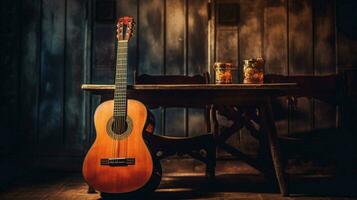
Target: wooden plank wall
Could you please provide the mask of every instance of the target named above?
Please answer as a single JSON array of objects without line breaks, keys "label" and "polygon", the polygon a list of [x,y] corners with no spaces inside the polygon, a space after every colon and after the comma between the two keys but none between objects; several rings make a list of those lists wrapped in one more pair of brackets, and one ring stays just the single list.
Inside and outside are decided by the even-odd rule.
[{"label": "wooden plank wall", "polygon": [[[137,22],[137,32],[130,43],[129,62],[129,81],[132,82],[133,72],[153,74],[198,74],[209,70],[208,65],[217,60],[231,61],[240,67],[242,59],[261,56],[266,59],[266,72],[286,75],[301,74],[323,75],[332,74],[344,69],[353,70],[357,69],[357,61],[356,56],[357,42],[356,38],[347,33],[339,26],[351,18],[343,11],[357,8],[351,0],[217,0],[210,3],[215,8],[207,9],[207,0],[68,0],[60,1],[38,0],[18,0],[16,1],[1,1],[0,33],[1,47],[1,63],[2,97],[1,111],[7,115],[2,117],[1,130],[0,154],[8,158],[1,161],[0,168],[11,168],[10,157],[25,158],[33,164],[40,163],[55,168],[80,168],[82,157],[95,133],[91,124],[94,109],[98,103],[98,98],[89,96],[80,90],[80,83],[113,83],[115,21],[119,15],[132,15]],[[277,102],[277,122],[279,134],[289,134],[293,131],[301,131],[324,127],[336,126],[336,108],[312,99],[303,99],[298,101],[296,110],[288,106],[284,98]],[[204,132],[202,110],[178,108],[153,110],[157,120],[156,133],[175,136],[196,135]],[[219,24],[218,4],[236,4],[237,24]],[[253,151],[254,141],[244,131],[233,140],[248,152]],[[235,81],[241,80],[241,76],[237,75]]]},{"label": "wooden plank wall", "polygon": [[34,1],[22,0],[19,15],[22,19],[21,44],[21,58],[19,66],[20,85],[19,92],[23,94],[19,106],[21,113],[19,123],[20,132],[23,136],[23,145],[20,149],[24,159],[34,165],[40,165],[55,168],[65,168],[63,162],[75,163],[78,168],[86,146],[85,123],[85,102],[84,95],[79,86],[84,82],[86,36],[87,1],[85,0],[57,1],[38,0]]},{"label": "wooden plank wall", "polygon": [[[241,74],[242,66],[242,60],[257,57],[263,57],[266,61],[265,72],[268,74],[295,75],[323,75],[336,74],[337,69],[335,55],[335,2],[330,0],[255,0],[251,1],[239,0],[218,0],[216,8],[217,20],[216,18],[217,25],[215,30],[217,35],[215,56],[216,60],[232,62],[238,66]],[[289,134],[293,132],[301,132],[311,130],[317,128],[327,128],[336,126],[336,108],[319,101],[313,99],[303,98],[299,98],[295,105],[292,106],[283,98],[275,102],[275,109],[279,134]],[[220,7],[229,4],[228,9],[236,5],[238,19],[237,23],[220,23],[220,17],[226,17],[220,14]],[[236,144],[248,153],[253,152],[256,147],[256,142],[243,130],[240,135]]]},{"label": "wooden plank wall", "polygon": [[[96,8],[93,13],[95,17],[94,25],[94,39],[93,43],[94,53],[94,62],[92,66],[92,83],[112,83],[114,74],[114,34],[113,27],[115,27],[116,19],[120,16],[129,15],[133,16],[137,26],[134,36],[130,41],[129,64],[129,82],[132,83],[134,71],[138,71],[138,74],[164,75],[187,75],[202,74],[208,70],[208,25],[207,0],[192,1],[186,0],[165,0],[131,1],[129,2],[117,0],[115,1],[96,1]],[[204,126],[204,114],[202,109],[172,108],[163,109],[152,109],[157,121],[155,129],[156,134],[175,136],[189,136],[206,133]],[[115,12],[110,16],[101,16],[102,10],[109,10],[111,6],[115,6]]]},{"label": "wooden plank wall", "polygon": [[20,120],[21,114],[19,107],[20,99],[22,95],[19,91],[20,84],[19,83],[20,79],[19,68],[19,59],[21,55],[20,51],[20,42],[18,39],[20,36],[20,19],[17,14],[20,9],[19,1],[0,1],[0,8],[0,67],[1,93],[0,97],[1,97],[0,111],[2,114],[0,118],[0,133],[1,137],[0,146],[0,171],[1,169],[0,178],[0,187],[7,184],[17,173],[21,172],[21,168],[18,167],[16,161],[16,156],[20,148],[24,141],[19,130],[18,121]]}]

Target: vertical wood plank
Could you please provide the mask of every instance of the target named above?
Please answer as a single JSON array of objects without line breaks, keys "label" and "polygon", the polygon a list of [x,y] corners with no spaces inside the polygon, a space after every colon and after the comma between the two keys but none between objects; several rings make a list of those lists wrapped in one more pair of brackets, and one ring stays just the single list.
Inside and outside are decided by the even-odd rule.
[{"label": "vertical wood plank", "polygon": [[276,74],[287,75],[288,70],[288,66],[287,33],[287,10],[286,6],[287,0],[268,0],[265,7],[264,12],[264,57],[266,61],[265,68],[265,74]]},{"label": "vertical wood plank", "polygon": [[[287,18],[287,0],[267,0],[264,12],[264,54],[263,58],[264,58],[266,62],[265,67],[265,74],[273,74],[288,75],[288,59]],[[287,135],[288,131],[288,106],[285,97],[273,101],[274,111],[274,116],[276,120],[277,131],[279,135]]]},{"label": "vertical wood plank", "polygon": [[19,59],[21,51],[20,46],[20,17],[18,13],[20,13],[19,2],[4,1],[0,3],[0,16],[2,24],[0,30],[0,76],[2,93],[1,94],[1,98],[2,102],[0,106],[0,112],[5,113],[0,118],[1,122],[0,127],[0,134],[3,138],[0,144],[0,156],[4,158],[0,165],[5,171],[9,170],[9,174],[0,174],[0,176],[4,176],[6,181],[9,176],[10,179],[15,171],[11,158],[12,157],[22,150],[20,145],[16,145],[20,142],[23,143],[19,127],[19,121],[21,114],[18,107],[20,98],[19,83],[20,78],[19,73]]},{"label": "vertical wood plank", "polygon": [[[289,75],[313,75],[314,68],[313,67],[313,35],[312,12],[312,0],[289,0]],[[292,119],[290,125],[290,130],[294,132],[300,132],[304,131],[311,130],[313,121],[313,103],[310,99],[304,98],[299,98],[296,105],[291,114]]]},{"label": "vertical wood plank", "polygon": [[[238,47],[238,27],[236,26],[224,27],[226,26],[219,26],[221,27],[217,27],[216,46],[216,61],[219,62],[229,62],[231,63],[235,66],[239,66]],[[238,81],[238,77],[233,77],[233,81],[237,83]],[[213,73],[212,76],[214,75]]]},{"label": "vertical wood plank", "polygon": [[[219,8],[220,8],[221,4],[230,3],[237,4],[240,2],[237,0],[235,1],[219,2],[216,4],[215,13],[216,32],[214,44],[215,44],[215,51],[216,58],[215,62],[230,62],[235,66],[239,67],[239,40],[238,36],[239,28],[239,24],[220,24],[217,22],[221,21],[220,16],[221,12]],[[238,133],[236,133],[229,139],[228,143],[235,146],[239,146],[239,142],[240,137]],[[225,118],[218,115],[218,120],[220,125],[230,124],[232,123]],[[233,83],[237,83],[239,80],[239,75],[233,77]],[[217,153],[222,156],[225,152],[221,151]],[[236,12],[240,12],[238,9]],[[238,13],[234,14],[238,16]],[[214,73],[211,75],[214,76]]]},{"label": "vertical wood plank", "polygon": [[17,162],[23,162],[21,155],[22,155],[24,142],[23,134],[19,127],[19,120],[21,117],[21,110],[19,109],[19,105],[21,98],[21,94],[19,90],[20,72],[20,64],[19,59],[21,55],[20,32],[21,25],[20,8],[19,1],[2,1],[0,4],[0,21],[1,25],[0,30],[0,73],[1,87],[2,91],[0,95],[1,101],[0,112],[4,114],[0,116],[0,133],[1,137],[0,146],[0,155],[1,159],[0,164],[0,187],[5,187],[23,170],[17,164]]},{"label": "vertical wood plank", "polygon": [[165,8],[166,10],[165,15],[166,13],[165,20],[166,24],[165,25],[165,45],[166,43],[165,50],[165,71],[167,75],[185,75],[185,41],[186,37],[185,32],[186,19],[185,14],[185,0],[166,0]]},{"label": "vertical wood plank", "polygon": [[[93,9],[93,0],[86,1],[86,19],[84,31],[85,38],[84,41],[84,58],[83,83],[92,83],[92,78],[93,52],[93,26],[94,22]],[[83,92],[84,94],[84,100],[83,104],[84,108],[84,131],[85,139],[84,137],[85,142],[83,145],[84,153],[86,153],[93,141],[94,129],[93,121],[92,96],[90,93]]]},{"label": "vertical wood plank", "polygon": [[[188,21],[187,28],[188,26],[187,35],[187,52],[187,62],[188,74],[191,75],[204,74],[202,73],[207,72],[210,66],[208,66],[208,4],[208,0],[197,0],[195,1],[188,1]],[[204,109],[188,109],[188,135],[191,136],[201,135],[202,134],[207,133],[206,126],[205,117],[205,113]]]},{"label": "vertical wood plank", "polygon": [[162,74],[164,70],[164,57],[163,59],[164,51],[164,39],[163,35],[164,29],[164,17],[163,13],[164,9],[164,4],[163,0],[147,0],[143,1],[139,1],[139,36],[139,41],[138,39],[139,47],[139,74],[148,74],[155,75]]},{"label": "vertical wood plank", "polygon": [[357,36],[355,23],[354,19],[356,15],[357,6],[357,2],[352,0],[336,0],[335,5],[336,3],[336,10],[337,44],[337,52],[338,62],[337,62],[339,69],[348,68],[352,68],[357,69],[357,57],[352,55],[357,55]]},{"label": "vertical wood plank", "polygon": [[261,0],[253,0],[255,1],[247,0],[240,0],[240,11],[239,34],[239,53],[240,63],[242,66],[242,60],[251,58],[262,57],[263,55],[263,41],[264,13],[265,1]]},{"label": "vertical wood plank", "polygon": [[70,150],[72,156],[75,155],[82,155],[84,140],[85,142],[84,127],[85,123],[83,114],[84,104],[84,94],[79,86],[83,83],[84,65],[84,60],[85,34],[84,32],[86,13],[82,11],[85,10],[86,5],[84,0],[72,0],[67,2],[66,13],[66,30],[65,35],[66,39],[65,50],[65,59],[64,96],[64,136],[65,145],[67,150]]},{"label": "vertical wood plank", "polygon": [[[95,0],[91,0],[89,5],[88,11],[90,12],[90,16],[91,20],[88,25],[90,37],[93,38],[89,41],[91,52],[90,57],[91,57],[89,68],[87,78],[90,79],[91,83],[101,83],[103,84],[114,83],[115,69],[115,28],[115,0],[103,1]],[[90,123],[89,131],[87,140],[89,143],[87,147],[87,151],[89,149],[95,138],[96,132],[94,125],[94,114],[98,105],[100,104],[100,100],[98,96],[92,95],[90,94],[89,104],[88,106],[89,110],[88,114],[90,115],[89,119]],[[106,9],[108,13],[104,13]],[[106,20],[99,20],[104,19]]]},{"label": "vertical wood plank", "polygon": [[24,135],[25,144],[24,153],[28,155],[28,159],[32,159],[30,155],[34,155],[36,151],[36,145],[38,134],[38,108],[39,97],[40,63],[39,57],[40,53],[40,43],[41,1],[26,0],[22,2],[23,20],[21,40],[22,48],[21,66],[20,69],[21,70],[20,93],[22,94],[22,98],[20,108],[22,114],[20,117],[20,128]]},{"label": "vertical wood plank", "polygon": [[94,83],[101,83],[103,84],[114,83],[115,70],[115,46],[116,42],[115,35],[115,31],[116,29],[114,19],[112,22],[104,23],[97,21],[94,22],[93,35],[93,53],[92,78]]},{"label": "vertical wood plank", "polygon": [[175,107],[173,108],[166,108],[165,111],[165,122],[164,120],[165,125],[165,129],[164,131],[166,136],[179,137],[187,136],[186,135],[186,109],[184,108]]},{"label": "vertical wood plank", "polygon": [[[165,25],[164,33],[165,37],[165,54],[163,55],[165,60],[164,72],[168,75],[186,75],[186,56],[185,52],[186,44],[185,45],[186,39],[186,4],[184,0],[165,0]],[[186,109],[182,108],[166,108],[165,113],[165,135],[170,136],[186,136],[186,116]]]},{"label": "vertical wood plank", "polygon": [[116,8],[117,6],[116,13],[117,19],[124,16],[129,16],[133,17],[134,21],[136,22],[135,27],[134,34],[129,43],[128,50],[128,84],[133,84],[134,73],[138,68],[138,54],[137,56],[139,46],[137,40],[138,42],[138,33],[140,30],[138,22],[138,13],[137,15],[138,7],[138,1],[140,0],[129,0],[131,1],[123,0],[116,0]]},{"label": "vertical wood plank", "polygon": [[[138,74],[142,74],[159,75],[164,73],[164,33],[164,0],[146,0],[144,1],[139,1],[138,26],[138,46],[139,44],[138,57],[139,61],[138,66]],[[155,127],[155,133],[160,134],[164,132],[163,127],[165,126],[165,122],[163,118],[165,112],[160,109],[158,109],[153,112],[155,119],[157,119]]]},{"label": "vertical wood plank", "polygon": [[311,0],[289,0],[289,73],[292,75],[312,75],[314,70],[313,65],[313,35],[312,12],[312,5]]},{"label": "vertical wood plank", "polygon": [[357,113],[357,108],[356,104],[351,102],[356,101],[356,96],[357,64],[357,57],[353,55],[357,55],[357,35],[356,31],[355,20],[351,20],[356,16],[357,2],[352,0],[336,0],[336,21],[337,35],[336,39],[337,45],[337,67],[339,72],[342,76],[347,91],[346,92],[350,100],[344,99],[347,101],[340,108],[340,124],[343,130],[352,133],[356,133],[357,127],[355,120]]},{"label": "vertical wood plank", "polygon": [[201,74],[208,71],[211,66],[208,66],[208,7],[207,9],[208,4],[208,0],[196,0],[194,1],[188,1],[188,37],[187,35],[188,44],[187,49],[188,47],[188,75],[194,75]]},{"label": "vertical wood plank", "polygon": [[[253,0],[255,1],[247,0],[240,0],[240,6],[239,37],[239,65],[241,66],[238,73],[242,74],[242,67],[243,65],[242,60],[247,59],[261,57],[263,56],[264,44],[263,35],[264,37],[264,16],[265,0]],[[240,147],[244,152],[253,154],[258,148],[258,141],[254,139],[246,129],[242,129],[240,135]]]},{"label": "vertical wood plank", "polygon": [[209,47],[208,54],[208,71],[210,75],[210,82],[213,82],[214,71],[212,67],[214,62],[216,61],[216,26],[217,28],[216,17],[217,13],[216,10],[217,8],[216,1],[211,1],[208,6],[208,31],[208,49]]},{"label": "vertical wood plank", "polygon": [[355,56],[350,56],[352,55],[356,55],[357,53],[357,40],[355,40],[351,39],[342,32],[340,31],[338,31],[338,38],[337,36],[338,44],[338,65],[340,69],[347,68],[352,68],[356,69],[357,67],[357,57]]},{"label": "vertical wood plank", "polygon": [[336,61],[335,56],[336,51],[335,50],[335,15],[334,0],[313,0],[314,22],[314,69],[316,75],[331,75],[336,73],[336,69],[335,65]]},{"label": "vertical wood plank", "polygon": [[110,83],[114,83],[115,69],[116,61],[115,57],[116,57],[116,33],[117,13],[114,12],[118,10],[119,1],[113,0],[107,0],[103,1],[97,0],[93,0],[93,4],[94,8],[92,10],[93,12],[92,17],[94,21],[93,24],[93,55],[92,76],[92,82],[106,84]]},{"label": "vertical wood plank", "polygon": [[39,152],[42,154],[47,154],[56,149],[60,148],[63,144],[63,109],[64,75],[64,63],[65,35],[65,7],[66,1],[55,1],[43,0],[42,11],[43,9],[42,23],[41,60],[40,106],[39,111],[39,134],[40,146],[43,151]]},{"label": "vertical wood plank", "polygon": [[[314,75],[330,75],[336,73],[335,60],[335,21],[334,0],[313,0],[314,22],[314,65]],[[330,128],[335,127],[336,123],[336,107],[327,103],[316,100],[314,102],[314,128],[320,129],[321,128]]]}]

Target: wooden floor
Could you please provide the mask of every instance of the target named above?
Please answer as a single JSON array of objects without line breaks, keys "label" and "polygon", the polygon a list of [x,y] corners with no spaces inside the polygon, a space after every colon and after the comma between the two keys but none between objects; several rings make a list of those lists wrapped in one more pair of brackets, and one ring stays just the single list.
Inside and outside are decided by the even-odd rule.
[{"label": "wooden floor", "polygon": [[[282,197],[279,193],[276,185],[267,180],[257,171],[242,162],[230,161],[218,162],[216,171],[217,175],[216,181],[212,182],[207,182],[204,177],[204,165],[200,162],[189,159],[180,159],[176,160],[165,160],[161,162],[163,167],[163,178],[159,187],[148,199],[166,199],[170,200],[179,199],[206,199],[267,200],[348,200],[357,199],[357,176],[343,178],[339,178],[328,176],[329,170],[324,171],[320,169],[297,165],[287,170],[289,174],[289,189],[292,194],[288,197]],[[100,199],[99,193],[91,194],[87,193],[87,186],[80,173],[38,170],[34,172],[9,186],[5,189],[0,190],[0,200],[42,200],[46,199],[63,200],[85,200]]]},{"label": "wooden floor", "polygon": [[[319,177],[318,180],[296,180],[292,186],[296,187],[293,195],[289,197],[281,197],[277,190],[258,175],[219,175],[215,184],[208,184],[201,175],[187,174],[171,174],[164,177],[160,186],[149,199],[216,199],[261,200],[344,200],[357,199],[352,197],[349,191],[338,191],[341,186],[339,183],[333,183],[328,179]],[[67,173],[53,172],[51,173],[45,173],[40,177],[20,181],[11,188],[5,191],[0,194],[0,199],[5,200],[19,200],[38,199],[71,200],[84,199],[89,200],[100,199],[99,193],[91,194],[87,194],[87,186],[79,173]]]}]

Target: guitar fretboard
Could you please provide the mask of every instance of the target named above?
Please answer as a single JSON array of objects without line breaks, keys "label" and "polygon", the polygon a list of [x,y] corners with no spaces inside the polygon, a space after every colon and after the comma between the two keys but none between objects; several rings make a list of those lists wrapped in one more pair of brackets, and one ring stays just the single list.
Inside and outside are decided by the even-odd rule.
[{"label": "guitar fretboard", "polygon": [[116,64],[115,85],[114,96],[114,111],[113,116],[116,117],[124,117],[126,116],[127,104],[126,96],[127,88],[127,61],[128,45],[128,41],[126,40],[122,40],[118,41],[117,53]]}]

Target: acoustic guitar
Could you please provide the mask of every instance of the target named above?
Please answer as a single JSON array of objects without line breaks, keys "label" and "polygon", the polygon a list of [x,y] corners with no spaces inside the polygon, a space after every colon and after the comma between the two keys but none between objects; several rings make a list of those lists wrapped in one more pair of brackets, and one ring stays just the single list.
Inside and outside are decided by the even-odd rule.
[{"label": "acoustic guitar", "polygon": [[97,108],[94,115],[94,123],[96,130],[96,138],[85,158],[83,165],[83,176],[87,183],[95,189],[105,194],[124,194],[136,192],[144,192],[154,190],[160,182],[161,176],[161,168],[159,163],[153,157],[143,138],[143,134],[152,134],[153,130],[153,117],[142,103],[138,101],[126,98],[127,84],[127,66],[128,42],[133,35],[134,23],[132,17],[123,17],[118,20],[117,29],[117,52],[115,81],[114,100],[110,100],[102,103]]}]

